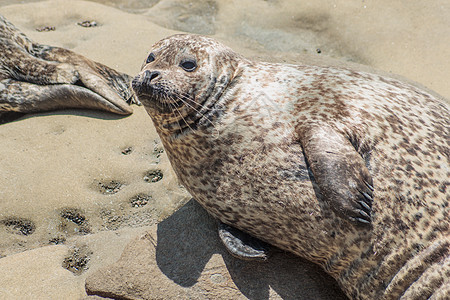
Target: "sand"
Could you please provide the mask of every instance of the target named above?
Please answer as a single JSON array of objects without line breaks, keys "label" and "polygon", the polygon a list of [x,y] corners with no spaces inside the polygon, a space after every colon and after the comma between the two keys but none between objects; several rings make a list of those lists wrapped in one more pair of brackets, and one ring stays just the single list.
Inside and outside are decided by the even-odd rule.
[{"label": "sand", "polygon": [[[0,0],[0,12],[32,39],[41,43],[65,47],[130,75],[137,74],[150,46],[159,39],[178,32],[192,32],[212,35],[247,56],[270,61],[295,62],[316,62],[320,64],[365,64],[367,70],[372,68],[406,77],[450,99],[450,2],[443,0],[428,2],[413,0],[406,5],[385,0],[374,3],[369,1],[274,1],[243,0],[237,5],[230,1],[132,1],[26,1],[22,4],[12,4],[18,1]],[[149,117],[142,107],[134,106],[134,115],[121,117],[106,113],[80,110],[70,110],[28,115],[14,122],[0,125],[0,255],[0,298],[16,298],[20,294],[14,286],[15,278],[50,280],[48,274],[26,269],[32,262],[47,264],[35,257],[50,259],[57,269],[73,279],[73,274],[60,267],[59,259],[80,243],[88,243],[97,249],[110,249],[109,261],[118,258],[125,244],[139,232],[169,216],[191,198],[178,184]],[[55,289],[56,296],[84,297],[83,277],[76,277],[77,283],[68,290]],[[122,236],[113,250],[100,235]],[[94,19],[99,26],[86,28],[75,23]],[[106,263],[103,259],[92,259],[90,271]],[[39,32],[35,29],[45,26],[55,26],[55,31]],[[33,284],[27,293],[37,295],[39,289]],[[60,284],[68,286],[62,278]],[[4,274],[9,269],[16,271]]]}]

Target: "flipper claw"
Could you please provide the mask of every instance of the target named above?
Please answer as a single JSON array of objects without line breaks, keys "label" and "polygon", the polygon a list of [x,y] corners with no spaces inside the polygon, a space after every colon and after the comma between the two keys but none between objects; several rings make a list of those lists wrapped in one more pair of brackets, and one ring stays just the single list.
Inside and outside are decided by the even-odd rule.
[{"label": "flipper claw", "polygon": [[363,201],[359,201],[358,203],[362,206],[363,209],[365,209],[365,211],[370,212],[371,208],[367,203]]},{"label": "flipper claw", "polygon": [[366,224],[371,222],[371,214],[373,199],[373,188],[371,175],[361,155],[355,148],[354,144],[340,131],[326,124],[310,124],[298,129],[302,147],[308,163],[323,198],[337,214],[344,218],[353,222]]}]

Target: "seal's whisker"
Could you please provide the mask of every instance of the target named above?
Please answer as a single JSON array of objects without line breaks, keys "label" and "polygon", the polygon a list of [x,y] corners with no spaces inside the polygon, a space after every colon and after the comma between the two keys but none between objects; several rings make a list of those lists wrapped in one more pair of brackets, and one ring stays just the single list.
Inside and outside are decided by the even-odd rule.
[{"label": "seal's whisker", "polygon": [[194,131],[187,122],[183,116],[174,103],[173,104],[169,95],[174,94],[169,92],[170,90],[169,86],[164,81],[160,83],[159,88],[160,94],[159,92],[156,96],[158,100],[164,107],[169,108],[170,108],[171,114],[176,120],[180,133],[182,133],[183,129],[182,125],[180,124],[180,120],[177,116],[177,112],[179,114],[181,118],[184,122],[190,129]]},{"label": "seal's whisker", "polygon": [[[181,118],[183,118],[181,115],[181,113],[172,105],[171,105],[173,109],[172,113],[174,118],[175,118],[179,128],[178,128],[180,135],[183,131],[183,128],[180,123],[179,120],[180,119],[176,117],[176,113],[177,111],[179,115],[180,114]],[[191,129],[192,131],[192,128]]]},{"label": "seal's whisker", "polygon": [[[182,114],[178,109],[173,103],[167,102],[172,106],[174,113],[176,110],[184,122],[188,127],[189,128],[193,131],[195,131],[189,124],[185,119]],[[178,123],[180,129],[180,133],[182,133],[182,127],[180,123],[179,124],[179,119],[177,119],[177,123]],[[175,118],[175,115],[174,116]]]},{"label": "seal's whisker", "polygon": [[181,101],[186,105],[191,108],[200,115],[200,116],[205,118],[207,122],[213,126],[216,131],[217,129],[214,123],[206,116],[206,115],[188,103],[183,99],[177,95],[176,98],[177,99]]},{"label": "seal's whisker", "polygon": [[186,97],[185,101],[186,100],[187,100],[191,102],[196,104],[202,108],[202,109],[212,111],[223,111],[226,109],[222,108],[218,108],[208,107],[197,102],[189,97],[185,95],[178,95],[178,97]]},{"label": "seal's whisker", "polygon": [[179,128],[180,133],[182,133],[182,127],[179,121],[179,118],[177,118],[176,113],[177,112],[178,112],[175,107],[173,107],[169,102],[168,106],[172,108],[171,115],[172,115],[174,119],[175,118]]},{"label": "seal's whisker", "polygon": [[164,106],[171,108],[171,115],[175,118],[179,128],[180,134],[182,131],[182,127],[179,121],[179,120],[176,115],[176,107],[173,106],[170,102],[171,101],[167,101],[168,100],[168,96],[166,95],[159,97],[163,100],[165,100],[165,101],[160,101],[162,102]]},{"label": "seal's whisker", "polygon": [[[222,108],[210,108],[196,101],[189,96],[190,95],[184,94],[174,93],[173,91],[169,93],[171,90],[167,82],[164,81],[160,83],[160,87],[165,90],[165,94],[168,95],[170,94],[171,95],[177,98],[177,100],[186,100],[198,106],[202,109],[205,110],[214,111],[222,111],[226,109]],[[169,98],[165,99],[168,100],[168,99]]]}]

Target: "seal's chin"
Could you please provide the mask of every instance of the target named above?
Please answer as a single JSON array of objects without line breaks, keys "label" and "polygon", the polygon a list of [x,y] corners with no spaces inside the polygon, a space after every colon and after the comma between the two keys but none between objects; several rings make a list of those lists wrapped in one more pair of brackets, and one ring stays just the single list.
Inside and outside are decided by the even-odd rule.
[{"label": "seal's chin", "polygon": [[195,102],[192,97],[185,94],[184,95],[172,88],[169,82],[165,81],[150,82],[149,77],[144,74],[139,75],[134,78],[131,85],[134,92],[139,101],[143,104],[147,111],[154,121],[156,120],[157,126],[167,132],[176,132],[177,135],[196,129],[202,119],[208,119],[206,115],[212,111],[208,111],[202,112],[200,108],[202,106]]},{"label": "seal's chin", "polygon": [[139,100],[150,113],[155,114],[169,114],[173,111],[167,103],[163,103],[156,98],[150,95],[144,95],[140,94],[142,95],[137,95],[137,96]]},{"label": "seal's chin", "polygon": [[170,99],[163,89],[148,82],[139,75],[132,80],[132,88],[136,96],[143,105],[148,109],[156,113],[165,114],[172,113],[174,108],[178,104],[173,104],[167,101]]}]

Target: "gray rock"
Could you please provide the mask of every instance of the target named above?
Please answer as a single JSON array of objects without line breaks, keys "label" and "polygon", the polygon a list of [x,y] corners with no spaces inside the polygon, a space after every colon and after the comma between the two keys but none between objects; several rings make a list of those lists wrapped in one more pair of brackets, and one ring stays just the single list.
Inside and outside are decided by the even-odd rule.
[{"label": "gray rock", "polygon": [[266,262],[251,262],[238,260],[229,255],[219,240],[216,229],[218,224],[196,202],[192,200],[175,213],[130,243],[125,249],[119,261],[88,276],[85,287],[88,294],[114,298],[137,299],[277,299],[346,299],[333,279],[324,273],[319,267],[293,255],[278,251]]}]

